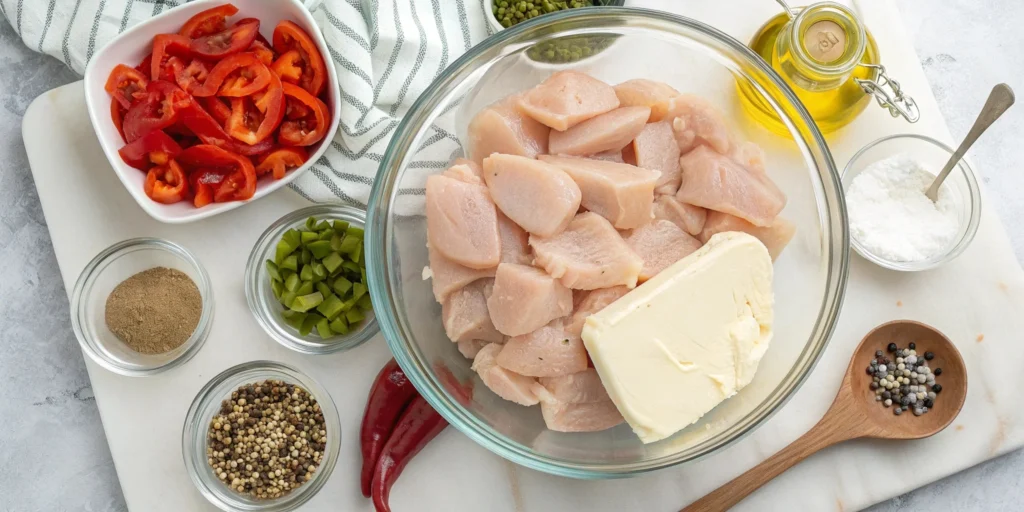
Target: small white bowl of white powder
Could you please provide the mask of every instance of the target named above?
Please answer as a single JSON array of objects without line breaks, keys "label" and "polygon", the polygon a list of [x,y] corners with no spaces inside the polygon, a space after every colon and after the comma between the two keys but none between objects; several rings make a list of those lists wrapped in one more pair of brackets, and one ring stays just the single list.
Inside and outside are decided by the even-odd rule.
[{"label": "small white bowl of white powder", "polygon": [[917,135],[894,135],[868,144],[851,159],[842,177],[848,215],[852,245],[861,256],[883,267],[904,271],[917,271],[933,268],[951,260],[964,251],[975,235],[980,219],[980,191],[974,174],[968,163],[962,160],[949,176],[939,191],[938,200],[933,203],[924,193],[954,151],[948,146],[928,137]]}]

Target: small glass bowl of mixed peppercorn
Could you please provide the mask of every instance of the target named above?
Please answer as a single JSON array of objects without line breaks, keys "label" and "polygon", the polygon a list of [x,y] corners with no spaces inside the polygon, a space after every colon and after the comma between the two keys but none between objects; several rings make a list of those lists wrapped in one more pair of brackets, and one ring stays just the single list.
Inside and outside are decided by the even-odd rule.
[{"label": "small glass bowl of mixed peppercorn", "polygon": [[272,338],[290,349],[309,354],[325,354],[349,349],[362,344],[379,331],[368,293],[363,246],[363,228],[366,216],[363,211],[343,205],[317,205],[295,211],[279,219],[263,233],[252,250],[247,264],[245,282],[247,301],[256,320]]},{"label": "small glass bowl of mixed peppercorn", "polygon": [[187,413],[182,432],[182,451],[188,474],[202,495],[219,509],[229,511],[281,512],[294,510],[313,498],[328,480],[337,462],[341,446],[342,428],[336,406],[327,391],[311,377],[288,365],[269,361],[251,361],[230,368],[216,376],[198,392]]}]

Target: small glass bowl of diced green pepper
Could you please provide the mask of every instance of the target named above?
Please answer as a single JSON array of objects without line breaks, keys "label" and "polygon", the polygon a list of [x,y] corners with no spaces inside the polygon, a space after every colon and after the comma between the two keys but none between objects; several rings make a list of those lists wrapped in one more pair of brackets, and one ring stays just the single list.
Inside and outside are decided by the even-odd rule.
[{"label": "small glass bowl of diced green pepper", "polygon": [[279,219],[262,234],[251,253],[246,270],[246,294],[249,306],[256,319],[269,335],[284,346],[303,353],[322,354],[350,349],[363,343],[377,333],[378,329],[366,283],[363,243],[364,211],[341,205],[318,205],[295,211]]}]

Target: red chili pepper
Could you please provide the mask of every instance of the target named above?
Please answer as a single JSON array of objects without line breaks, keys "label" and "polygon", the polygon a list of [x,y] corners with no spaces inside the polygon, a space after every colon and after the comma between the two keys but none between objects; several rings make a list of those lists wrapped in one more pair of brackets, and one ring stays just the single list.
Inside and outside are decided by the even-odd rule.
[{"label": "red chili pepper", "polygon": [[380,371],[371,388],[361,427],[360,440],[362,454],[361,489],[364,497],[370,497],[370,488],[376,463],[404,409],[417,394],[415,389],[395,360],[391,359]]},{"label": "red chili pepper", "polygon": [[398,478],[410,460],[448,425],[447,421],[429,405],[422,396],[417,395],[404,412],[382,452],[374,470],[371,492],[374,505],[377,512],[390,512],[388,501],[391,487]]}]

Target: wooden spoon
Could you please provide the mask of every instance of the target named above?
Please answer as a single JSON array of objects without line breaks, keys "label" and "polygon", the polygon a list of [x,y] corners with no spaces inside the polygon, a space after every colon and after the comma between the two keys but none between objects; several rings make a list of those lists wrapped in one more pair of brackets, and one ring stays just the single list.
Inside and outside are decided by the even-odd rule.
[{"label": "wooden spoon", "polygon": [[[867,438],[904,440],[925,438],[941,431],[955,419],[964,404],[967,387],[966,367],[960,354],[951,341],[936,329],[922,323],[906,320],[899,320],[880,325],[867,334],[856,349],[836,397],[826,414],[811,430],[782,450],[760,464],[685,508],[682,512],[711,511],[723,511],[737,504],[749,494],[802,460],[824,448],[850,439]],[[869,387],[873,377],[865,372],[877,350],[882,350],[890,359],[894,359],[886,350],[887,345],[894,342],[901,348],[906,348],[910,342],[916,343],[916,349],[921,358],[926,351],[934,352],[935,358],[927,363],[931,369],[942,368],[942,373],[935,381],[943,387],[931,410],[924,415],[914,416],[911,409],[898,416],[875,400],[875,393]]]}]

